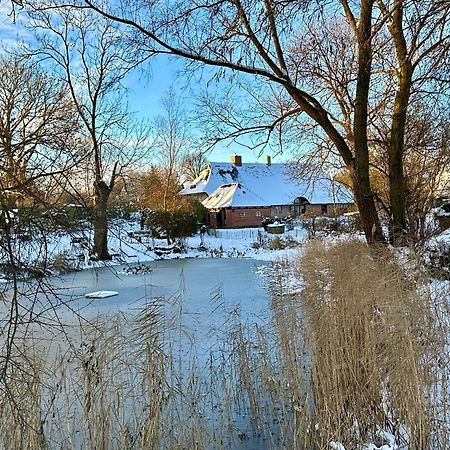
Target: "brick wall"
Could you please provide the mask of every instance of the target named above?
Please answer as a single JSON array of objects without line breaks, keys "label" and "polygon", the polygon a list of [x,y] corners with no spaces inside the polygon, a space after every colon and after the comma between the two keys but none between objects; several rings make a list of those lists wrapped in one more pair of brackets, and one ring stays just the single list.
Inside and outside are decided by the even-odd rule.
[{"label": "brick wall", "polygon": [[[217,213],[210,211],[208,225],[213,228],[230,228],[253,227],[257,227],[261,226],[261,222],[264,217],[272,217],[276,216],[281,217],[285,217],[292,214],[291,208],[288,204],[283,206],[275,207],[245,208],[229,208],[221,211],[222,217],[222,224],[218,224],[217,219]],[[326,212],[323,211],[322,205],[318,204],[319,205],[305,205],[306,209],[306,212],[314,212],[318,214],[332,214],[335,206],[331,204],[327,205]],[[348,210],[349,206],[345,204],[340,205],[336,204],[336,211],[343,212]]]},{"label": "brick wall", "polygon": [[278,218],[286,217],[292,215],[292,210],[291,205],[280,205],[278,206],[273,206],[270,208],[271,212],[271,217],[280,217]]},{"label": "brick wall", "polygon": [[326,204],[326,211],[323,207],[325,205],[315,204],[313,205],[306,205],[305,212],[313,212],[319,214],[329,215],[338,214],[342,214],[342,213],[355,210],[354,206],[347,204]]},{"label": "brick wall", "polygon": [[[261,226],[261,222],[264,217],[270,217],[270,208],[264,207],[262,208],[230,208],[225,210],[225,220],[222,227],[226,228],[257,227]],[[210,211],[209,216],[209,223],[211,227],[217,227],[216,213]]]}]

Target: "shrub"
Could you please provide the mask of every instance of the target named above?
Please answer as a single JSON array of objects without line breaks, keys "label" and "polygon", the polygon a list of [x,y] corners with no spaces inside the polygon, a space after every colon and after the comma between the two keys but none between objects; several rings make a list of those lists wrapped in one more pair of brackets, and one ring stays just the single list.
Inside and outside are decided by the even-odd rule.
[{"label": "shrub", "polygon": [[274,238],[270,240],[268,244],[268,248],[271,250],[281,250],[286,248],[286,244],[279,236],[275,236]]},{"label": "shrub", "polygon": [[54,258],[50,265],[52,269],[54,269],[59,272],[64,272],[68,271],[73,270],[73,265],[70,260],[67,251],[63,251],[63,252],[58,253]]},{"label": "shrub", "polygon": [[176,211],[151,211],[147,213],[146,223],[147,227],[151,230],[153,235],[159,237],[165,236],[169,241],[178,238],[184,238],[194,234],[198,231],[198,224],[196,214]]},{"label": "shrub", "polygon": [[301,245],[299,241],[290,236],[289,236],[285,239],[285,243],[286,247],[291,248],[295,248],[300,246]]}]

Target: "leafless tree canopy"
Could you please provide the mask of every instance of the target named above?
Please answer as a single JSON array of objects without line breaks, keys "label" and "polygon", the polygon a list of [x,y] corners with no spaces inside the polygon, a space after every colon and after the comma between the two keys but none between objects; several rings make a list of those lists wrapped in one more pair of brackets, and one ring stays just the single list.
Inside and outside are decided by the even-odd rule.
[{"label": "leafless tree canopy", "polygon": [[47,197],[56,181],[61,179],[66,171],[84,156],[75,153],[79,139],[79,124],[69,92],[63,84],[56,82],[34,64],[13,56],[3,56],[0,61],[0,182],[3,207],[12,208],[25,204],[32,204],[37,197],[41,201]]},{"label": "leafless tree canopy", "polygon": [[39,45],[36,53],[55,68],[56,72],[69,91],[77,113],[83,127],[83,134],[89,149],[89,169],[91,174],[93,193],[94,253],[100,259],[109,259],[107,244],[107,202],[116,182],[127,166],[137,161],[148,148],[147,142],[148,126],[137,121],[127,108],[122,82],[125,76],[145,59],[124,44],[123,35],[116,23],[92,13],[90,10],[64,8],[37,12],[31,11],[32,23]]},{"label": "leafless tree canopy", "polygon": [[204,154],[200,151],[193,151],[195,152],[190,152],[183,157],[181,163],[181,176],[185,178],[186,181],[191,181],[198,177],[201,171],[205,168],[207,164],[207,160]]}]

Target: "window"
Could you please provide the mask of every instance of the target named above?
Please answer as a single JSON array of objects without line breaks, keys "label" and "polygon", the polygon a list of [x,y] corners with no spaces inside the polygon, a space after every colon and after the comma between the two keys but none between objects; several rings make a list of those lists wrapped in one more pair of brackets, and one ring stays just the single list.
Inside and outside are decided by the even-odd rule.
[{"label": "window", "polygon": [[240,211],[240,217],[245,217],[245,211]]},{"label": "window", "polygon": [[281,214],[282,208],[281,206],[275,206],[274,212],[276,213],[274,214]]},{"label": "window", "polygon": [[256,214],[255,212],[256,217],[261,217],[261,211],[260,210],[256,210]]}]

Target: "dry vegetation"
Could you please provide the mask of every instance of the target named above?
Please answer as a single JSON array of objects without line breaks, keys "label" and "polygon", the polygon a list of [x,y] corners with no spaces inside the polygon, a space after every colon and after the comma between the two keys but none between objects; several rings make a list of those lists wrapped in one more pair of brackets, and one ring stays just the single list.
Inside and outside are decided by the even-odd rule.
[{"label": "dry vegetation", "polygon": [[448,428],[449,418],[447,409],[449,361],[448,352],[448,297],[442,292],[438,297],[419,271],[402,266],[389,250],[382,248],[369,249],[365,244],[354,242],[327,247],[321,242],[309,247],[302,258],[301,271],[304,282],[302,297],[303,310],[307,318],[306,331],[312,358],[312,390],[314,394],[315,414],[324,441],[333,439],[346,443],[347,448],[355,448],[360,441],[380,441],[377,432],[387,430],[396,436],[398,444],[406,444],[405,439],[408,435],[410,448],[424,449],[448,448],[449,442]]},{"label": "dry vegetation", "polygon": [[215,337],[206,356],[199,353],[182,324],[183,302],[182,293],[175,299],[153,299],[138,313],[103,317],[77,331],[71,345],[58,345],[54,335],[51,350],[42,335],[18,349],[7,378],[0,391],[0,449],[7,449],[217,449],[244,448],[277,449],[326,449],[332,440],[343,442],[347,449],[356,449],[360,443],[380,441],[378,430],[385,430],[395,434],[398,445],[410,434],[410,448],[441,449],[449,446],[448,375],[450,370],[448,352],[448,316],[444,295],[436,296],[418,271],[400,266],[386,250],[371,250],[363,243],[346,243],[328,247],[321,243],[312,243],[300,260],[299,269],[304,285],[300,296],[286,291],[285,268],[273,273],[269,285],[272,296],[270,324],[242,324],[237,311],[228,311],[220,289],[211,296],[211,309],[223,309],[223,325],[212,333]]}]

